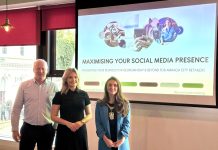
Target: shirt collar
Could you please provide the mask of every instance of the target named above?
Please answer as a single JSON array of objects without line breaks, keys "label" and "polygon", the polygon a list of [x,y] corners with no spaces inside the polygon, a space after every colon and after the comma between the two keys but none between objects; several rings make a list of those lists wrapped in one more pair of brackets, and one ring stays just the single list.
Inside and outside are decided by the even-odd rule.
[{"label": "shirt collar", "polygon": [[40,84],[35,80],[35,78],[33,78],[33,82],[38,85],[48,84],[47,83],[47,81],[46,78],[42,84]]}]

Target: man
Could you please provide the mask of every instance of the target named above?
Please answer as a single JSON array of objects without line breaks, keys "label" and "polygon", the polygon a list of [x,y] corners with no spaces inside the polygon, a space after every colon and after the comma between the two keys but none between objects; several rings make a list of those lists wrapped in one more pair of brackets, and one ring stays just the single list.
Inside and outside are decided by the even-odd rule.
[{"label": "man", "polygon": [[[46,61],[41,59],[37,59],[34,63],[33,70],[34,74],[34,78],[26,81],[22,82],[18,90],[16,98],[13,106],[11,118],[12,130],[12,134],[13,138],[16,142],[20,142],[19,146],[19,150],[34,150],[36,143],[38,150],[51,150],[54,137],[55,131],[52,125],[53,123],[51,119],[50,112],[51,111],[52,99],[56,91],[58,90],[55,84],[46,80],[46,76],[48,68]],[[24,114],[23,119],[24,121],[19,134],[19,120],[21,111],[24,106]]]}]

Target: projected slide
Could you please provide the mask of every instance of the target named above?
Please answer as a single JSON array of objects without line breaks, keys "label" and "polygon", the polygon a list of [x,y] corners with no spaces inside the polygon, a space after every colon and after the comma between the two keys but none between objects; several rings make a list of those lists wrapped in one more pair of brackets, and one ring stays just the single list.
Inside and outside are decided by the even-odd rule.
[{"label": "projected slide", "polygon": [[[130,10],[120,11],[118,6],[108,12],[103,12],[103,9],[98,12],[97,8],[89,11],[83,10],[79,10],[78,25],[78,69],[80,72],[80,80],[81,88],[91,93],[102,93],[104,89],[104,82],[111,76],[116,76],[122,83],[123,87],[123,91],[133,99],[141,101],[158,101],[156,95],[167,95],[168,100],[172,96],[181,95],[185,101],[184,103],[199,103],[197,102],[191,102],[184,96],[199,96],[200,104],[212,104],[215,102],[214,89],[216,50],[216,8],[216,3],[203,4],[149,9],[143,9],[135,10],[136,6],[132,11],[130,6]],[[177,102],[174,97],[170,102]],[[161,100],[161,102],[168,102],[167,100]]]}]

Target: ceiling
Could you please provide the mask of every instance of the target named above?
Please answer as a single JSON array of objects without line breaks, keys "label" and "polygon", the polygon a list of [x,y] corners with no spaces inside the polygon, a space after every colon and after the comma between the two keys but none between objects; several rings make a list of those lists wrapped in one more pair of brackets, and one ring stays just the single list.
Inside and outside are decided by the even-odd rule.
[{"label": "ceiling", "polygon": [[[35,7],[45,5],[55,5],[62,4],[71,3],[75,3],[75,0],[7,0],[8,4],[8,8],[9,10],[12,9],[27,8],[31,7]],[[6,8],[6,0],[0,0],[0,11],[5,10]]]}]

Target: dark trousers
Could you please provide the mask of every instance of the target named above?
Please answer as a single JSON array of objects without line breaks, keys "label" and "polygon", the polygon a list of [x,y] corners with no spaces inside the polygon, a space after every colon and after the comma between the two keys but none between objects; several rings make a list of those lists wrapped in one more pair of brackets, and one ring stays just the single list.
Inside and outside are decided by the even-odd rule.
[{"label": "dark trousers", "polygon": [[31,125],[27,123],[24,122],[21,128],[20,134],[21,132],[21,138],[19,148],[19,150],[34,150],[36,143],[37,145],[38,150],[52,150],[52,146],[55,132],[54,127],[53,129],[52,124],[45,125],[43,126],[39,126]]}]

